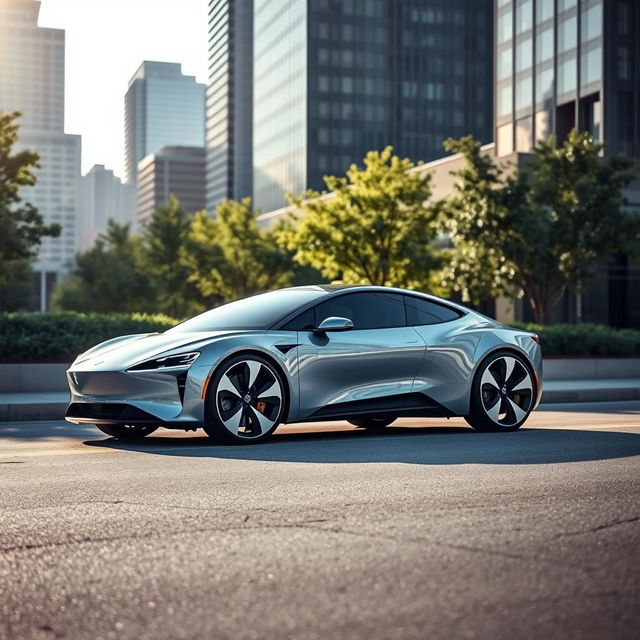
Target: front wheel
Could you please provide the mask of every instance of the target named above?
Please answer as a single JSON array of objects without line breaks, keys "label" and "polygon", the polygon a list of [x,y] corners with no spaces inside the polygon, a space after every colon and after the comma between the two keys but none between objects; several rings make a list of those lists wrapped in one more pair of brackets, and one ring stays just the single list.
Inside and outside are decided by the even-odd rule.
[{"label": "front wheel", "polygon": [[123,424],[121,425],[96,425],[103,433],[121,440],[133,440],[140,439],[152,433],[157,430],[158,426],[134,425],[129,425]]},{"label": "front wheel", "polygon": [[370,430],[381,430],[393,423],[396,419],[396,417],[387,417],[365,416],[361,416],[348,419],[347,421],[352,425]]},{"label": "front wheel", "polygon": [[262,357],[252,354],[237,356],[223,363],[212,377],[207,395],[206,416],[204,428],[208,435],[219,442],[230,444],[248,444],[261,442],[267,439],[279,425],[284,415],[285,397],[285,386],[280,374],[272,364]]},{"label": "front wheel", "polygon": [[530,367],[523,358],[513,352],[503,351],[491,355],[482,363],[476,375],[472,386],[470,402],[470,414],[464,418],[470,426],[479,431],[513,431],[519,428],[527,419],[534,405],[534,385]]}]

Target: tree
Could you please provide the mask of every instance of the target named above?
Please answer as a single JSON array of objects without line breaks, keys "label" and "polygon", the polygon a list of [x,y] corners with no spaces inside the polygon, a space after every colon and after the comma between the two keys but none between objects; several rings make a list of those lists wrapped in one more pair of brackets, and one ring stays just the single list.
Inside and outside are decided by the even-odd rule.
[{"label": "tree", "polygon": [[448,285],[462,293],[464,299],[477,302],[484,298],[501,294],[514,294],[521,288],[530,303],[537,323],[547,324],[552,311],[570,284],[576,285],[592,275],[594,264],[612,252],[630,250],[639,237],[638,219],[624,213],[622,191],[634,178],[632,161],[622,156],[600,157],[602,146],[595,143],[589,134],[573,130],[559,148],[552,137],[536,146],[528,163],[518,169],[500,166],[489,156],[481,152],[480,143],[469,137],[444,142],[446,150],[464,155],[464,167],[453,174],[458,178],[453,197],[446,203],[446,226],[454,245],[453,257],[445,277]]},{"label": "tree", "polygon": [[56,224],[46,225],[43,218],[34,206],[22,200],[19,189],[35,185],[36,179],[33,169],[39,168],[39,155],[27,149],[12,155],[12,150],[18,139],[19,124],[15,123],[21,112],[12,112],[8,113],[0,111],[0,285],[6,285],[11,274],[20,269],[15,263],[28,261],[34,257],[42,238],[46,236],[57,237],[60,233],[60,226]]},{"label": "tree", "polygon": [[318,268],[329,280],[338,278],[347,283],[363,283],[379,285],[391,285],[415,288],[432,288],[430,276],[439,263],[432,246],[436,236],[437,207],[426,203],[431,195],[431,174],[408,171],[415,165],[409,160],[394,156],[392,147],[387,147],[382,152],[372,151],[365,156],[363,169],[354,164],[348,169],[345,178],[330,176],[324,178],[327,188],[334,193],[324,195],[311,191],[289,199],[300,213],[292,215],[292,224],[289,229],[280,231],[280,240],[293,251],[296,262]]},{"label": "tree", "polygon": [[141,239],[143,267],[148,276],[155,294],[155,307],[159,311],[178,318],[203,309],[197,289],[190,279],[191,271],[183,259],[183,249],[190,226],[190,217],[184,210],[176,197],[171,195],[168,202],[157,207],[144,227]]},{"label": "tree", "polygon": [[145,274],[142,263],[140,239],[130,234],[130,224],[120,225],[110,220],[106,233],[99,236],[93,248],[76,256],[76,266],[70,275],[55,288],[53,296],[53,308],[59,310],[72,310],[82,312],[133,312],[154,310],[154,294],[149,277]]},{"label": "tree", "polygon": [[277,244],[274,232],[259,229],[256,219],[258,212],[253,209],[250,197],[239,202],[228,200],[218,205],[215,218],[211,220],[206,211],[198,212],[191,222],[185,245],[184,262],[192,272],[190,278],[196,285],[201,295],[212,301],[226,301],[263,291],[288,285],[292,276],[290,259],[286,252]]}]

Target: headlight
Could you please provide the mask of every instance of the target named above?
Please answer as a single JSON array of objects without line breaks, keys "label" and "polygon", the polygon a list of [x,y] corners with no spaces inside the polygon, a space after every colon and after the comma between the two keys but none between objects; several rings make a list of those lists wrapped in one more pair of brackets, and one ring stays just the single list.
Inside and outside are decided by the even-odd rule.
[{"label": "headlight", "polygon": [[128,369],[128,371],[143,371],[166,370],[186,370],[193,364],[200,354],[199,352],[190,352],[174,355],[164,356],[136,364]]}]

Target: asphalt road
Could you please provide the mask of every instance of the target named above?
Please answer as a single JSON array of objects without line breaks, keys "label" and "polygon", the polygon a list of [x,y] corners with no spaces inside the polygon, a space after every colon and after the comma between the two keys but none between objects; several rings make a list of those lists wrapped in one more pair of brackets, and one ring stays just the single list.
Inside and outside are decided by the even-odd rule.
[{"label": "asphalt road", "polygon": [[213,447],[202,435],[160,431],[135,446],[116,442],[92,428],[53,423],[2,424],[0,433],[0,637],[105,639],[382,638],[638,638],[640,623],[640,402],[557,407],[535,413],[522,431],[510,434],[476,434],[458,420],[405,420],[378,436],[352,429],[346,423],[281,428],[269,444],[246,447]]}]

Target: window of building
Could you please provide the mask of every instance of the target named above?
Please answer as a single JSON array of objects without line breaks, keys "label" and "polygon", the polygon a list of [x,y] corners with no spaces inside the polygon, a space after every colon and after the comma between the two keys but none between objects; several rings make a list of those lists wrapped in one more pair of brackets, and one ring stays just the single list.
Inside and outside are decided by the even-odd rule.
[{"label": "window of building", "polygon": [[528,117],[518,120],[516,123],[515,148],[516,151],[525,153],[530,151],[532,147],[532,118]]},{"label": "window of building", "polygon": [[583,106],[583,115],[584,127],[592,136],[596,142],[601,140],[602,115],[601,104],[599,100],[594,100],[596,101],[586,102]]},{"label": "window of building", "polygon": [[600,47],[581,54],[581,84],[584,85],[600,81],[602,77],[601,69],[602,65],[602,49]]},{"label": "window of building", "polygon": [[513,127],[511,123],[504,125],[497,128],[496,141],[496,152],[499,157],[513,153]]},{"label": "window of building", "polygon": [[518,4],[516,7],[516,34],[520,34],[532,28],[533,20],[533,5],[532,0],[519,0]]},{"label": "window of building", "polygon": [[499,53],[497,57],[497,79],[499,80],[507,78],[512,74],[513,66],[513,51],[510,46]]},{"label": "window of building", "polygon": [[528,75],[523,78],[519,79],[516,84],[516,94],[515,105],[516,111],[520,111],[528,109],[530,110],[532,106],[532,79],[530,75]]},{"label": "window of building", "polygon": [[511,83],[499,89],[498,92],[497,108],[498,114],[497,112],[498,117],[506,116],[511,115],[512,111],[512,102],[513,96]]},{"label": "window of building", "polygon": [[574,92],[576,88],[577,78],[576,59],[574,55],[558,65],[558,93],[561,94],[572,92]]},{"label": "window of building", "polygon": [[575,7],[577,3],[577,0],[558,0],[558,11],[562,11]]},{"label": "window of building", "polygon": [[543,62],[552,59],[554,54],[554,29],[552,24],[551,26],[538,32],[536,36],[536,59],[537,63]]},{"label": "window of building", "polygon": [[450,321],[459,318],[462,314],[458,311],[449,307],[424,299],[411,296],[405,296],[406,311],[407,317],[407,324],[415,326],[436,324]]},{"label": "window of building", "polygon": [[624,46],[618,46],[618,78],[624,80],[630,79],[630,52],[628,47]]},{"label": "window of building", "polygon": [[554,0],[537,0],[536,5],[536,22],[539,24],[553,17],[554,9]]},{"label": "window of building", "polygon": [[553,68],[542,70],[536,74],[536,104],[540,106],[551,102],[553,98],[553,89],[554,75]]},{"label": "window of building", "polygon": [[558,23],[558,52],[563,53],[575,48],[577,44],[577,21],[575,15],[564,19]]},{"label": "window of building", "polygon": [[551,120],[550,111],[546,110],[538,111],[535,115],[535,138],[536,142],[546,140],[551,134]]},{"label": "window of building", "polygon": [[630,8],[628,4],[622,2],[618,4],[618,33],[621,35],[629,35],[630,15]]},{"label": "window of building", "polygon": [[365,292],[342,295],[318,304],[315,309],[315,320],[318,326],[325,319],[329,317],[343,317],[352,320],[355,330],[378,329],[406,326],[405,311],[402,295],[377,292]]},{"label": "window of building", "polygon": [[532,45],[532,38],[528,37],[517,44],[516,49],[516,71],[519,72],[528,69],[532,66],[532,56],[533,52]]},{"label": "window of building", "polygon": [[513,19],[512,10],[510,9],[498,17],[497,26],[497,33],[498,43],[506,42],[512,38],[513,24]]},{"label": "window of building", "polygon": [[581,42],[587,42],[601,36],[602,32],[602,5],[596,5],[582,10],[581,15]]}]

